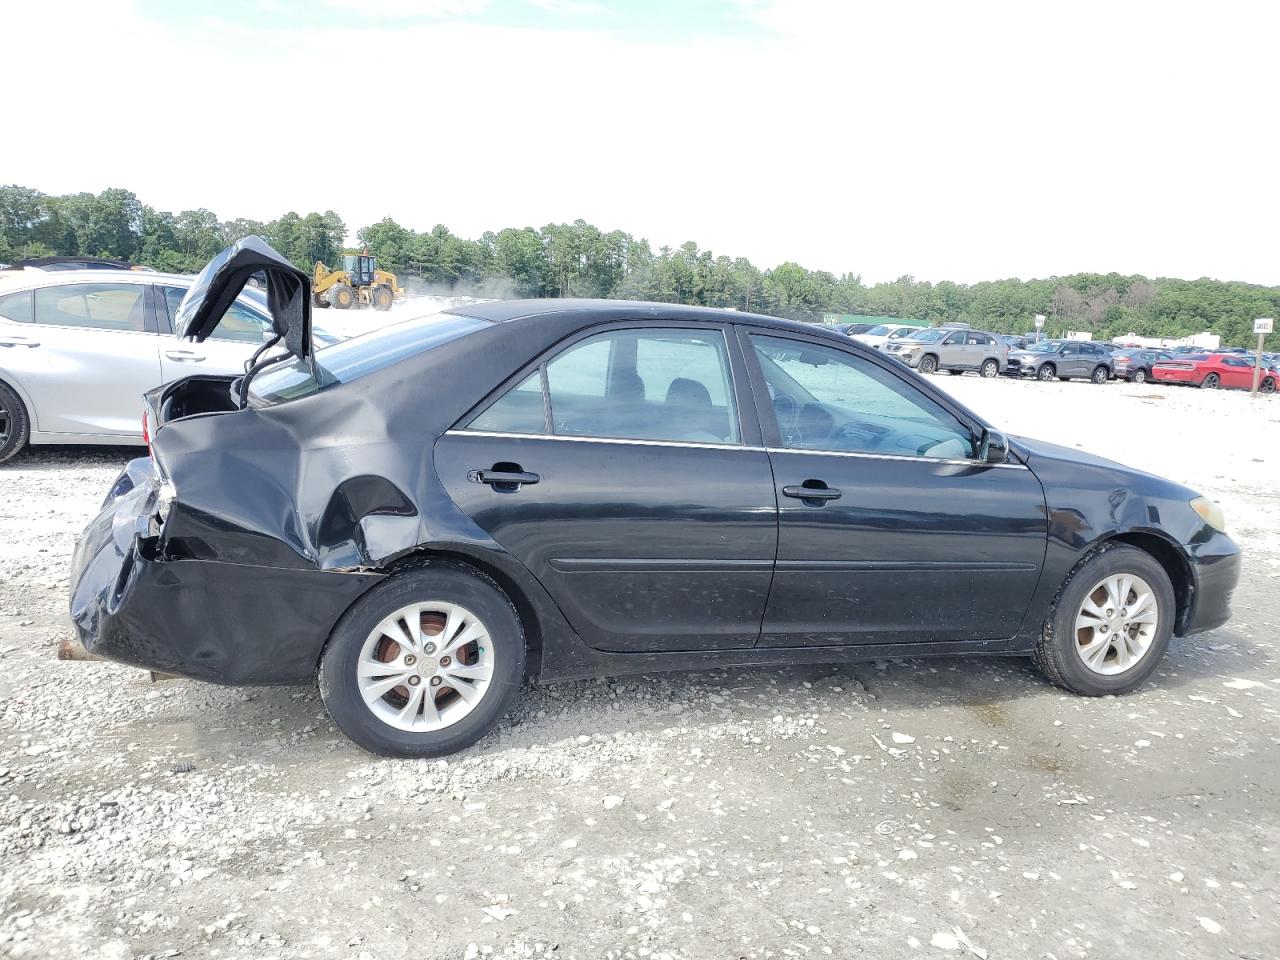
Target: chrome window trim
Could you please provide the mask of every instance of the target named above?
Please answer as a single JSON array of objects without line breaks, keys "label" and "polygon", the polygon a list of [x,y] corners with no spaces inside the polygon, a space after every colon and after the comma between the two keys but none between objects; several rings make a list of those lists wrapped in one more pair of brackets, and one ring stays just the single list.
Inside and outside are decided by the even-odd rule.
[{"label": "chrome window trim", "polygon": [[446,430],[444,436],[469,436],[499,439],[521,439],[603,443],[644,446],[764,452],[770,454],[797,454],[914,462],[938,465],[961,465],[970,467],[1028,469],[1024,463],[986,463],[972,459],[948,458],[841,451],[816,450],[793,448],[774,448],[728,443],[715,443],[561,435],[540,433],[521,433],[473,430],[461,428]]},{"label": "chrome window trim", "polygon": [[472,436],[503,439],[528,439],[579,442],[591,442],[630,445],[721,450],[747,450],[764,453],[765,448],[758,446],[748,446],[741,443],[710,443],[683,441],[618,438],[538,433],[522,433],[473,430],[467,428],[451,429],[445,431],[445,436]]}]

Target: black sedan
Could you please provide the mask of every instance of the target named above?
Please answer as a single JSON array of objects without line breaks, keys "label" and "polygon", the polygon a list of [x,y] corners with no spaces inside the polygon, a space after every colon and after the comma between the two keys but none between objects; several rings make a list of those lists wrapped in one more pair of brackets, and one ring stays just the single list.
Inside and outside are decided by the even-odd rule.
[{"label": "black sedan", "polygon": [[663,304],[561,300],[490,302],[400,323],[313,353],[308,279],[252,237],[221,254],[200,276],[178,314],[184,332],[203,338],[252,273],[264,269],[276,332],[295,357],[257,363],[241,378],[191,376],[147,395],[152,457],[131,462],[75,548],[70,604],[79,639],[65,650],[223,684],[317,683],[335,723],[360,745],[385,756],[433,756],[470,746],[505,714],[526,675],[540,681],[631,672],[976,653],[1030,655],[1053,682],[1083,695],[1123,694],[1152,674],[1172,639],[1225,623],[1240,559],[1216,506],[1187,488],[1067,448],[1005,436],[909,369],[836,333],[767,317]]}]

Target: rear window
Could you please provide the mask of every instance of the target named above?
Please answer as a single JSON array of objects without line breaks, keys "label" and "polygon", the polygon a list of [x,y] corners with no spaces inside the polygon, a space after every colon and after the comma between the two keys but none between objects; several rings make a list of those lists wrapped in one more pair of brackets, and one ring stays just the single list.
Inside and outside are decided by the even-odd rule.
[{"label": "rear window", "polygon": [[339,383],[346,383],[489,326],[489,321],[446,313],[440,313],[392,324],[370,333],[317,350],[314,355],[314,372],[311,363],[299,360],[273,367],[253,379],[250,392],[257,403],[271,404],[306,396]]}]

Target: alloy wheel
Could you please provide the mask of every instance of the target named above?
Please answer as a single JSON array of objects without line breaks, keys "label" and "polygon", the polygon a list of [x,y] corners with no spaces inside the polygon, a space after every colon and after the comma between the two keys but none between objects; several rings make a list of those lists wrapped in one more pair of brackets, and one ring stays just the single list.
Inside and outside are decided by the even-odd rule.
[{"label": "alloy wheel", "polygon": [[357,682],[361,697],[371,712],[386,724],[407,732],[432,732],[449,726],[465,718],[482,700],[494,675],[494,650],[484,623],[465,607],[447,602],[411,603],[387,617],[372,630],[364,642],[357,663]]},{"label": "alloy wheel", "polygon": [[1045,364],[1040,369],[1037,374],[1038,379],[1046,382],[1052,380],[1056,374],[1056,372],[1052,365]]},{"label": "alloy wheel", "polygon": [[1075,648],[1081,660],[1090,671],[1102,675],[1114,675],[1126,672],[1144,658],[1157,634],[1160,612],[1155,593],[1146,581],[1134,574],[1114,574],[1100,581],[1083,599],[1075,620]]},{"label": "alloy wheel", "polygon": [[999,371],[999,365],[997,361],[989,359],[982,366],[980,372],[982,377],[987,378],[992,378],[998,375]]},{"label": "alloy wheel", "polygon": [[1106,368],[1102,366],[1098,366],[1095,370],[1092,376],[1093,382],[1096,384],[1104,384],[1109,378],[1109,374]]},{"label": "alloy wheel", "polygon": [[1205,378],[1202,384],[1203,387],[1209,389],[1216,389],[1219,384],[1219,378],[1217,374],[1209,373]]},{"label": "alloy wheel", "polygon": [[1142,369],[1138,369],[1133,373],[1132,378],[1133,382],[1140,384],[1146,382],[1146,372]]},{"label": "alloy wheel", "polygon": [[[1270,394],[1276,392],[1276,383],[1274,379],[1269,377],[1263,379],[1259,386],[1260,392]],[[4,440],[4,434],[0,432],[0,445]],[[0,431],[4,428],[0,426]]]},{"label": "alloy wheel", "polygon": [[0,447],[2,447],[7,443],[12,427],[12,416],[6,407],[0,406]]}]

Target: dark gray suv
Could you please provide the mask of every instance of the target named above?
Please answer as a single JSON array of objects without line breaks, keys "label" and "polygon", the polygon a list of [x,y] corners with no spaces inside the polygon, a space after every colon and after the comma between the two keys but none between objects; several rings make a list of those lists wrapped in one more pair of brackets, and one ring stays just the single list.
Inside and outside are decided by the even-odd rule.
[{"label": "dark gray suv", "polygon": [[1069,340],[1044,340],[1024,350],[1010,352],[1007,371],[1012,375],[1032,376],[1041,381],[1087,378],[1096,384],[1104,384],[1112,377],[1113,361],[1111,351],[1101,343]]}]

